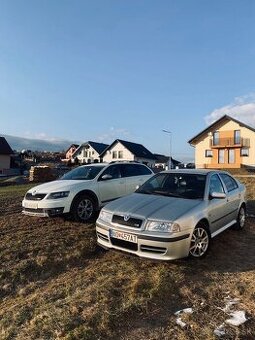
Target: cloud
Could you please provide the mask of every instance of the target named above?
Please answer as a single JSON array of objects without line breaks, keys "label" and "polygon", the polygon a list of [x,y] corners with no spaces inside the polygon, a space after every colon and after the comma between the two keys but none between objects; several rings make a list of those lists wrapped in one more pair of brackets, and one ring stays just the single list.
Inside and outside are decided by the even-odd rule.
[{"label": "cloud", "polygon": [[211,124],[218,119],[224,115],[228,115],[241,121],[242,122],[255,127],[255,93],[254,93],[243,96],[235,98],[233,102],[227,105],[220,108],[218,108],[213,111],[205,117],[206,124],[210,125]]},{"label": "cloud", "polygon": [[97,136],[97,141],[110,144],[116,139],[128,139],[128,140],[132,139],[131,133],[127,130],[123,128],[120,128],[110,127],[109,131],[101,134],[102,135]]},{"label": "cloud", "polygon": [[53,137],[49,136],[45,133],[44,132],[32,133],[29,131],[24,132],[24,133],[22,137],[30,139],[34,139],[44,141],[56,143],[61,143],[68,140],[63,138]]}]

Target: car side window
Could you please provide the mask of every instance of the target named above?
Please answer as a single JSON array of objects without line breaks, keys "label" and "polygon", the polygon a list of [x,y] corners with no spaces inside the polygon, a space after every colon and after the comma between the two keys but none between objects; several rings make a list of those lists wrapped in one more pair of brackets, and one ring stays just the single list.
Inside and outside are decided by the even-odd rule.
[{"label": "car side window", "polygon": [[221,182],[217,174],[213,174],[210,180],[209,191],[209,193],[215,192],[220,193],[224,193],[224,190]]},{"label": "car side window", "polygon": [[137,166],[139,174],[140,175],[151,175],[152,173],[152,171],[148,168],[145,166],[141,164],[138,164]]},{"label": "car side window", "polygon": [[119,165],[112,165],[108,167],[102,174],[99,179],[100,180],[102,180],[102,177],[105,175],[109,175],[113,178],[110,179],[116,179],[121,177],[120,169]]},{"label": "car side window", "polygon": [[234,178],[233,178],[230,176],[226,174],[222,174],[220,175],[226,187],[228,192],[229,192],[238,188],[238,185]]},{"label": "car side window", "polygon": [[139,164],[123,164],[122,167],[122,176],[125,177],[130,177],[142,175]]}]

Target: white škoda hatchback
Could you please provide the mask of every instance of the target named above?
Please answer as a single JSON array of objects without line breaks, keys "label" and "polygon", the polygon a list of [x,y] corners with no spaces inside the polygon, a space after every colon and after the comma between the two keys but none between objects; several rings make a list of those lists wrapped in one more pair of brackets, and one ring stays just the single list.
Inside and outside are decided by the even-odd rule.
[{"label": "white \u0161koda hatchback", "polygon": [[91,220],[99,209],[108,202],[134,192],[137,186],[142,184],[153,175],[153,171],[144,164],[127,162],[117,162],[115,163],[99,163],[81,166],[77,167],[66,174],[58,180],[39,185],[29,190],[26,194],[22,202],[23,209],[22,213],[27,215],[45,217],[70,213],[74,220],[84,222]]}]

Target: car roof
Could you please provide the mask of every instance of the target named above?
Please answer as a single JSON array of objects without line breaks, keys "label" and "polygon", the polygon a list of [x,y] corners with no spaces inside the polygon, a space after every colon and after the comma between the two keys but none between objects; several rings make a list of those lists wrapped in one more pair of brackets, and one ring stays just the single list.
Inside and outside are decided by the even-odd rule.
[{"label": "car roof", "polygon": [[110,162],[94,163],[90,163],[81,165],[79,165],[83,167],[90,166],[105,166],[119,164],[137,164],[141,165],[146,166],[145,164],[133,161],[115,161],[117,162],[113,161],[115,162]]},{"label": "car roof", "polygon": [[204,169],[176,169],[174,170],[170,170],[162,171],[163,173],[167,173],[190,174],[204,175],[208,175],[210,173],[228,173],[225,171],[220,170]]}]

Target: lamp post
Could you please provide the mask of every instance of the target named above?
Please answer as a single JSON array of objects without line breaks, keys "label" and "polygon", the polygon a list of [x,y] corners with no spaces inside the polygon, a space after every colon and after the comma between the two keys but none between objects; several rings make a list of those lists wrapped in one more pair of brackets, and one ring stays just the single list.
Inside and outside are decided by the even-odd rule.
[{"label": "lamp post", "polygon": [[172,156],[171,158],[172,150],[172,132],[168,130],[162,129],[162,132],[169,134],[169,158],[168,169],[171,169],[172,167]]}]

